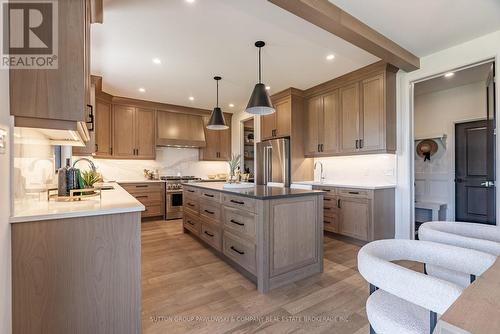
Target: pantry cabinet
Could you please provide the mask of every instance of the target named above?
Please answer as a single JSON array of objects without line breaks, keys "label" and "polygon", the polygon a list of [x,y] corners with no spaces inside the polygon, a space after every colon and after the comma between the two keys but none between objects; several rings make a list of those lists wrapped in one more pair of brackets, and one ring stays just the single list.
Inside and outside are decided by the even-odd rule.
[{"label": "pantry cabinet", "polygon": [[305,91],[308,118],[306,142],[306,156],[331,156],[376,153],[394,153],[396,149],[396,117],[395,98],[396,84],[395,80],[397,69],[388,64],[377,63],[315,87]]},{"label": "pantry cabinet", "polygon": [[203,117],[203,121],[205,134],[206,147],[200,148],[199,155],[200,160],[209,161],[229,161],[231,158],[231,114],[224,114],[226,125],[228,125],[230,129],[222,130],[211,130],[206,128],[210,117],[209,116]]}]

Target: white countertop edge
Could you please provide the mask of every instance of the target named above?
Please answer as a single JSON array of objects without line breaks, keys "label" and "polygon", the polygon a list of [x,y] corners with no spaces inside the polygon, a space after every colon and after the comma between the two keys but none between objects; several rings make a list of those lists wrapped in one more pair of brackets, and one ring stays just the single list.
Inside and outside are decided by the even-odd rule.
[{"label": "white countertop edge", "polygon": [[295,184],[309,185],[318,186],[325,186],[342,188],[365,189],[371,190],[388,189],[396,188],[396,184],[361,184],[345,183],[331,182],[327,181],[323,182],[311,181],[297,181],[292,183]]},{"label": "white countertop edge", "polygon": [[137,212],[141,212],[145,210],[145,208],[142,204],[136,207],[131,207],[103,209],[85,212],[86,211],[75,212],[59,213],[42,215],[24,216],[9,217],[9,223],[13,224],[16,223],[32,222],[39,221],[61,219],[96,216],[116,214]]}]

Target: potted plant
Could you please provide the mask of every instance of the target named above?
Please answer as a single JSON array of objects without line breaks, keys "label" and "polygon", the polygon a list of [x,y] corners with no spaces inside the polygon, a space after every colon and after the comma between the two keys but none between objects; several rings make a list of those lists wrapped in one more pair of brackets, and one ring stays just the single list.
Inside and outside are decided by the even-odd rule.
[{"label": "potted plant", "polygon": [[230,174],[228,182],[231,183],[235,183],[238,181],[236,176],[236,172],[240,165],[241,160],[241,156],[240,154],[236,155],[234,154],[228,162],[230,169]]}]

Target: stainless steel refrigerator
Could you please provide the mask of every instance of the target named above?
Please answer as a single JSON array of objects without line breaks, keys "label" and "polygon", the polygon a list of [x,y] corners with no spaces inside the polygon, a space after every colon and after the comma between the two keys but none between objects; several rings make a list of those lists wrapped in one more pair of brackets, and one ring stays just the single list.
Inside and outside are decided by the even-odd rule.
[{"label": "stainless steel refrigerator", "polygon": [[257,168],[256,175],[258,184],[264,185],[270,182],[278,183],[282,183],[285,187],[289,187],[291,182],[291,175],[290,171],[291,167],[290,156],[290,140],[287,138],[280,138],[278,139],[267,140],[257,144],[257,154],[256,158]]}]

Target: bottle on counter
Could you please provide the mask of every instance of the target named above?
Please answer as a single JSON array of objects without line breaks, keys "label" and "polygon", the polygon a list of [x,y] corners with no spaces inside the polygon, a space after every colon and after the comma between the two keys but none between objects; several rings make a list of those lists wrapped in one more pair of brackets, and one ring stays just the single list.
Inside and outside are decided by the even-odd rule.
[{"label": "bottle on counter", "polygon": [[79,179],[78,174],[79,170],[71,166],[71,161],[68,157],[66,160],[66,166],[58,170],[58,196],[70,196],[70,190],[79,189]]}]

